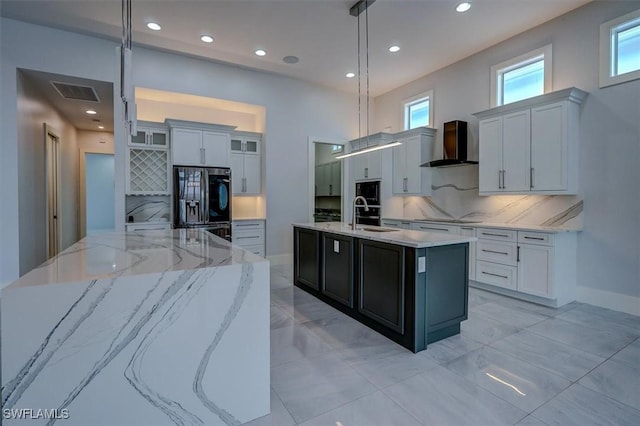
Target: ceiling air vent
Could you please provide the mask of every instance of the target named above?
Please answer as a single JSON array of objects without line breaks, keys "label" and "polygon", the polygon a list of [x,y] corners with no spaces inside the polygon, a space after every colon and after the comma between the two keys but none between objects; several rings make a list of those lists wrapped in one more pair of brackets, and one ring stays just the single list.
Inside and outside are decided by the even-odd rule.
[{"label": "ceiling air vent", "polygon": [[92,87],[51,81],[51,83],[61,96],[66,99],[81,100],[83,101],[100,102],[97,94],[94,88]]}]

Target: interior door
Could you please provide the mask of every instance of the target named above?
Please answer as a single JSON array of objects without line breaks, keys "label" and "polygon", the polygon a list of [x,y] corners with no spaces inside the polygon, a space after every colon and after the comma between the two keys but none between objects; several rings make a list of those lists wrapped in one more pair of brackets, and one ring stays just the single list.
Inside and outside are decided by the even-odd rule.
[{"label": "interior door", "polygon": [[48,258],[54,257],[59,253],[60,247],[60,226],[59,203],[59,138],[51,131],[47,129],[45,124],[46,164],[47,188],[46,194],[47,233],[47,244]]}]

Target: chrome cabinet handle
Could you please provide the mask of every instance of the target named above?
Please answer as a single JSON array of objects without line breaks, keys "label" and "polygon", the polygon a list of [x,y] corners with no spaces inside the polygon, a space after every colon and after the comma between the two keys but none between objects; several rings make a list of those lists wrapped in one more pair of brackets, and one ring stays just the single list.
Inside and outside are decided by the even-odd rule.
[{"label": "chrome cabinet handle", "polygon": [[520,262],[520,246],[517,246],[517,262]]},{"label": "chrome cabinet handle", "polygon": [[367,178],[368,178],[368,167],[365,167],[364,172],[364,177]]},{"label": "chrome cabinet handle", "polygon": [[205,161],[204,148],[200,148],[200,160],[201,164],[205,164]]},{"label": "chrome cabinet handle", "polygon": [[419,229],[424,229],[435,230],[440,231],[449,232],[449,229],[448,229],[433,227],[420,226]]},{"label": "chrome cabinet handle", "polygon": [[509,253],[508,252],[504,252],[496,251],[492,250],[482,249],[483,252],[493,253],[496,254],[509,255]]},{"label": "chrome cabinet handle", "polygon": [[524,236],[525,239],[538,240],[542,241],[545,239],[541,237],[536,237]]},{"label": "chrome cabinet handle", "polygon": [[332,195],[332,184],[329,184],[329,195]]},{"label": "chrome cabinet handle", "polygon": [[502,189],[506,189],[506,170],[502,170]]},{"label": "chrome cabinet handle", "polygon": [[500,169],[498,172],[498,188],[501,189],[502,189],[502,180],[501,175],[502,177],[502,172]]},{"label": "chrome cabinet handle", "polygon": [[508,279],[508,276],[506,276],[498,274],[491,273],[483,271],[482,272],[483,274],[493,276],[502,278],[507,279]]},{"label": "chrome cabinet handle", "polygon": [[408,190],[408,178],[404,177],[406,178],[403,178],[403,192],[407,192]]},{"label": "chrome cabinet handle", "polygon": [[504,237],[506,238],[510,236],[503,234],[490,233],[486,232],[482,232],[482,235],[492,236],[499,237]]},{"label": "chrome cabinet handle", "polygon": [[530,187],[532,190],[535,186],[535,170],[532,166],[530,169]]}]

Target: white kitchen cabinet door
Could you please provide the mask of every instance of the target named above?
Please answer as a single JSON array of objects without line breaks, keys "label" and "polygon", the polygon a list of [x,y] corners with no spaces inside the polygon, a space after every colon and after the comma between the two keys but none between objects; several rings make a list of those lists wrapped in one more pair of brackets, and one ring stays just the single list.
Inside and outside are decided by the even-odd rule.
[{"label": "white kitchen cabinet door", "polygon": [[521,192],[530,190],[529,179],[530,151],[530,110],[525,110],[503,116],[503,169],[502,182],[503,190],[507,192]]},{"label": "white kitchen cabinet door", "polygon": [[245,181],[243,194],[248,195],[259,195],[261,187],[261,177],[260,156],[252,155],[244,155],[244,177]]},{"label": "white kitchen cabinet door", "polygon": [[204,165],[210,167],[230,167],[230,142],[228,134],[222,133],[204,131],[202,134],[203,162]]},{"label": "white kitchen cabinet door", "polygon": [[171,131],[173,162],[174,165],[185,166],[191,165],[202,166],[203,154],[201,150],[202,146],[202,131],[196,130],[175,128]]},{"label": "white kitchen cabinet door", "polygon": [[337,196],[341,195],[342,177],[342,163],[339,161],[330,163],[329,172],[330,181],[329,186],[329,193],[333,196]]},{"label": "white kitchen cabinet door", "polygon": [[231,158],[232,190],[233,195],[243,194],[244,182],[244,155],[240,153],[235,153],[235,152],[231,154]]},{"label": "white kitchen cabinet door", "polygon": [[362,154],[351,157],[351,167],[353,172],[353,176],[355,181],[365,179],[366,172],[368,168],[368,159],[367,154]]},{"label": "white kitchen cabinet door", "polygon": [[502,116],[480,120],[479,127],[479,193],[494,193],[502,191],[502,181],[501,177],[502,169],[502,145],[503,141],[502,124]]},{"label": "white kitchen cabinet door", "polygon": [[568,148],[566,106],[566,101],[531,109],[531,190],[536,191],[551,191],[567,189],[567,162]]},{"label": "white kitchen cabinet door", "polygon": [[[476,258],[477,242],[469,242],[469,280],[476,280]],[[474,227],[460,226],[460,235],[465,236],[472,237],[476,237],[476,230]]]},{"label": "white kitchen cabinet door", "polygon": [[552,256],[553,248],[547,246],[528,244],[520,244],[518,247],[519,253],[517,290],[524,293],[549,298],[553,298],[552,277]]},{"label": "white kitchen cabinet door", "polygon": [[405,144],[392,148],[393,165],[392,190],[394,195],[402,195],[407,192],[406,173],[405,174],[406,166],[406,153]]},{"label": "white kitchen cabinet door", "polygon": [[419,195],[423,194],[422,179],[423,173],[426,173],[426,170],[420,167],[423,158],[422,151],[422,140],[421,136],[414,136],[404,140],[403,144],[405,151],[405,173],[407,180],[407,193],[412,194]]},{"label": "white kitchen cabinet door", "polygon": [[382,151],[374,151],[366,154],[367,160],[367,167],[365,179],[381,179],[382,175]]}]

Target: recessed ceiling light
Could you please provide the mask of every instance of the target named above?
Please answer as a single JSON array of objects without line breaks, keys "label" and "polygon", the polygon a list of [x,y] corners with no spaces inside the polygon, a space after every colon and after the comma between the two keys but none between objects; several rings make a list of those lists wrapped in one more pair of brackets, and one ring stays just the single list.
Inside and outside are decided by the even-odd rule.
[{"label": "recessed ceiling light", "polygon": [[86,114],[92,115],[96,115],[98,113],[94,110],[86,110],[86,112],[85,110]]},{"label": "recessed ceiling light", "polygon": [[255,54],[258,56],[265,56],[267,52],[266,51],[262,49],[259,49],[255,51]]},{"label": "recessed ceiling light", "polygon": [[106,128],[102,125],[99,125],[98,128],[99,129],[103,129]]},{"label": "recessed ceiling light", "polygon": [[161,26],[157,23],[153,22],[148,22],[147,25],[148,28],[152,30],[157,31],[161,30]]},{"label": "recessed ceiling light", "polygon": [[212,43],[214,40],[212,36],[210,35],[205,34],[200,36],[201,41],[202,41],[206,43]]},{"label": "recessed ceiling light", "polygon": [[459,12],[464,12],[468,11],[471,7],[471,3],[467,2],[462,2],[456,6],[456,11]]},{"label": "recessed ceiling light", "polygon": [[350,72],[346,74],[347,79],[348,78],[352,78],[355,77],[355,74],[352,72]]},{"label": "recessed ceiling light", "polygon": [[400,49],[400,47],[396,45],[392,45],[394,46],[390,46],[388,50],[393,53],[398,52]]},{"label": "recessed ceiling light", "polygon": [[295,56],[289,55],[291,56],[285,56],[282,61],[288,64],[295,64],[299,62],[299,58]]}]

